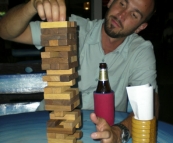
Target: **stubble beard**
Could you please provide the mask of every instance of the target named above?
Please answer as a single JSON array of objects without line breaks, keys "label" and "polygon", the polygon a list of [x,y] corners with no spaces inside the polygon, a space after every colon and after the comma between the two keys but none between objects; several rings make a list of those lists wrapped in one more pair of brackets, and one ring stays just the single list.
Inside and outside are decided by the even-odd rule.
[{"label": "stubble beard", "polygon": [[124,28],[122,24],[121,23],[120,21],[119,23],[121,27],[121,31],[120,29],[118,32],[113,31],[117,28],[115,27],[111,24],[109,22],[109,17],[112,18],[117,19],[115,20],[119,20],[115,17],[113,16],[109,16],[108,18],[108,13],[107,13],[104,20],[104,28],[105,32],[109,37],[114,38],[121,38],[126,37],[131,34],[134,33],[134,30],[129,31],[125,32],[122,32],[122,31]]}]

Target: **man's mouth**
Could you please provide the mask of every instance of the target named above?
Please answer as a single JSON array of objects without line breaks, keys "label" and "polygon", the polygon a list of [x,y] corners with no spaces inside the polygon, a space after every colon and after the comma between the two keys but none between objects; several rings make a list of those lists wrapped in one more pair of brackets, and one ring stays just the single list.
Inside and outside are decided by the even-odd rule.
[{"label": "man's mouth", "polygon": [[121,21],[117,20],[119,19],[115,17],[111,17],[111,25],[114,27],[122,28],[122,24]]}]

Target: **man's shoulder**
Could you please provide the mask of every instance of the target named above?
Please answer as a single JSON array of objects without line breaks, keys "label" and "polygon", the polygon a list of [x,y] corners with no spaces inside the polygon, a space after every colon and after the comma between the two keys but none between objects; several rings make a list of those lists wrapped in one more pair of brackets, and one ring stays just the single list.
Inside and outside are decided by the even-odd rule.
[{"label": "man's shoulder", "polygon": [[136,49],[140,49],[138,50],[145,49],[149,49],[147,48],[152,49],[153,47],[153,46],[151,42],[152,41],[146,40],[141,36],[137,34],[133,33],[135,34],[131,34],[131,35],[127,37],[127,43],[126,43],[129,47],[129,49],[133,50]]}]

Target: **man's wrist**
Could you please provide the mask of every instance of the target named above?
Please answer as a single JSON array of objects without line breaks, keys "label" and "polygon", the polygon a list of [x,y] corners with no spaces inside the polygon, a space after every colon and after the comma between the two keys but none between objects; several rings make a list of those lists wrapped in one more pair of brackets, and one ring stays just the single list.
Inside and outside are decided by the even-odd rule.
[{"label": "man's wrist", "polygon": [[117,127],[121,130],[120,139],[121,137],[121,143],[126,143],[130,138],[130,133],[129,129],[125,126],[123,124],[119,123],[120,124],[115,124],[112,126]]}]

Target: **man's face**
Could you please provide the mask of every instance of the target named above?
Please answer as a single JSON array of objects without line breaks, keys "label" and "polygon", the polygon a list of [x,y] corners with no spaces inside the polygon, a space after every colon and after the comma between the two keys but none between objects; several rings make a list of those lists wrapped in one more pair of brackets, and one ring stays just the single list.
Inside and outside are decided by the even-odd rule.
[{"label": "man's face", "polygon": [[104,26],[105,30],[105,31],[110,37],[114,38],[118,38],[125,37],[135,32],[137,33],[142,30],[145,29],[144,23],[143,23],[146,18],[150,13],[153,10],[154,4],[153,0],[115,0],[110,7],[107,13],[106,13]]}]

